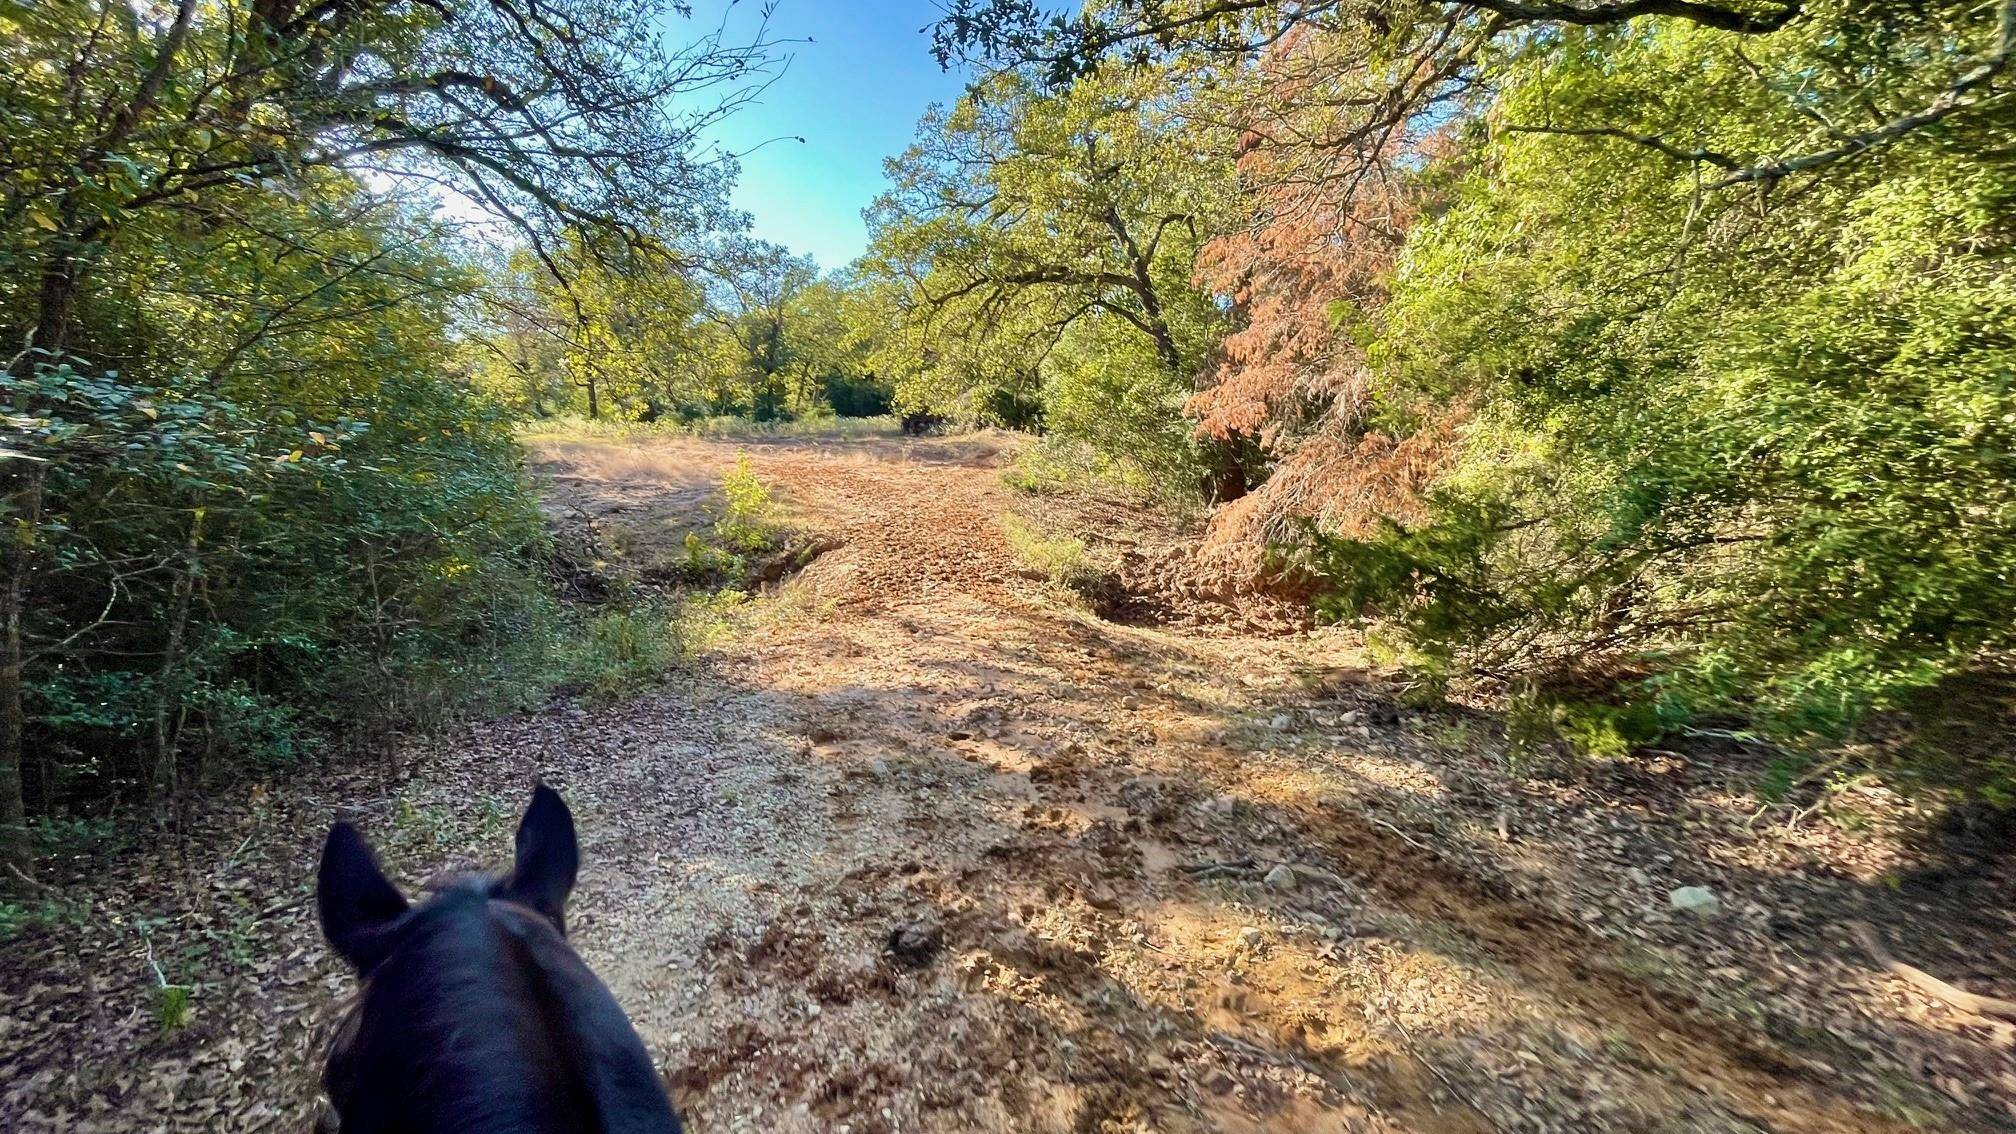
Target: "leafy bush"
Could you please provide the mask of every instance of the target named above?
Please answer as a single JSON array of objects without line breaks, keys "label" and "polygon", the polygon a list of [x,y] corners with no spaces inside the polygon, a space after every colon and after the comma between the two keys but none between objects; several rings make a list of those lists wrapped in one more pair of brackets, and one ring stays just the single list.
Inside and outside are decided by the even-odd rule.
[{"label": "leafy bush", "polygon": [[981,422],[1023,432],[1042,432],[1045,418],[1045,407],[1040,391],[1029,391],[1002,384],[988,391],[980,399],[979,418]]},{"label": "leafy bush", "polygon": [[[1426,399],[1468,406],[1475,415],[1417,517],[1353,538],[1312,531],[1307,563],[1332,583],[1331,614],[1381,616],[1432,670],[1506,680],[1554,701],[1559,728],[1604,751],[1702,716],[1744,716],[1777,743],[1800,748],[1839,744],[1876,716],[1923,713],[1940,687],[2002,663],[2016,636],[2016,300],[2016,154],[2006,146],[2016,113],[2004,105],[1766,193],[1703,191],[1701,170],[1618,136],[1568,139],[1540,132],[1473,133],[1446,168],[1447,206],[1410,233],[1370,350],[1376,415]],[[1818,72],[1868,75],[1840,100],[1908,98],[1917,74],[1899,60],[1959,53],[1971,42],[1936,4],[1875,34],[1873,9],[1829,9],[1754,44],[1679,23],[1562,32],[1505,63],[1494,115],[1507,122],[1599,120],[1727,154],[1757,152],[1813,111],[1782,95]],[[1979,791],[2016,784],[2005,759],[1942,771]]]},{"label": "leafy bush", "polygon": [[185,380],[150,386],[63,363],[0,379],[0,407],[40,471],[34,522],[18,528],[30,585],[23,634],[31,644],[26,692],[41,807],[82,788],[165,791],[205,761],[288,759],[319,736],[365,734],[438,718],[476,700],[537,636],[544,598],[530,567],[544,533],[501,425],[439,384],[394,378],[332,422],[305,421],[286,411],[260,413]]},{"label": "leafy bush", "polygon": [[775,547],[778,537],[775,511],[768,488],[754,473],[745,454],[740,454],[734,469],[722,479],[723,501],[716,515],[714,531],[718,539],[730,550],[742,553],[759,552]]},{"label": "leafy bush", "polygon": [[1009,488],[1034,495],[1055,495],[1072,490],[1099,477],[1101,465],[1098,454],[1082,443],[1054,436],[1047,436],[1024,448],[1002,469],[1001,479]]},{"label": "leafy bush", "polygon": [[1065,590],[1083,597],[1096,597],[1108,586],[1108,575],[1093,559],[1084,541],[1072,536],[1047,534],[1031,522],[1012,512],[1001,517],[1003,532],[1011,551],[1027,572]]},{"label": "leafy bush", "polygon": [[1187,380],[1158,363],[1149,347],[1108,327],[1079,329],[1054,356],[1044,384],[1045,422],[1050,433],[1091,446],[1115,480],[1147,496],[1171,501],[1198,500],[1204,465],[1183,406],[1189,394]]},{"label": "leafy bush", "polygon": [[66,923],[80,923],[92,915],[88,903],[63,901],[54,897],[37,900],[0,900],[0,942],[4,942],[35,929]]},{"label": "leafy bush", "polygon": [[832,374],[821,379],[827,403],[835,414],[841,417],[862,418],[884,417],[890,414],[893,408],[893,392],[887,385],[872,377]]},{"label": "leafy bush", "polygon": [[596,698],[611,699],[639,691],[656,682],[690,655],[682,629],[680,608],[676,605],[654,605],[597,614],[585,621],[567,656],[564,674],[570,684],[579,684]]}]

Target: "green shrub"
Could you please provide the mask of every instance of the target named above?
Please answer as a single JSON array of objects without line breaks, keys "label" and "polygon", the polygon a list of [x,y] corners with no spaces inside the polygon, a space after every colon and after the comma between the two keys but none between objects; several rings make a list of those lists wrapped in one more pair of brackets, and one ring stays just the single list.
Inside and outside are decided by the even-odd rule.
[{"label": "green shrub", "polygon": [[682,556],[679,562],[679,574],[685,582],[700,583],[719,578],[732,578],[740,574],[744,566],[741,558],[710,543],[697,531],[687,531],[682,544]]},{"label": "green shrub", "polygon": [[1014,490],[1035,495],[1057,495],[1084,489],[1106,479],[1099,456],[1091,447],[1072,439],[1049,435],[1026,447],[1001,470],[1002,482]]},{"label": "green shrub", "polygon": [[[1352,539],[1310,530],[1305,563],[1329,583],[1331,616],[1376,618],[1426,667],[1540,691],[1557,730],[1589,750],[1612,752],[1694,718],[1742,718],[1780,747],[1813,750],[1850,742],[1875,719],[1930,723],[1940,687],[2004,666],[2016,639],[2016,207],[2016,110],[2007,104],[1763,192],[1702,192],[1702,168],[1619,138],[1472,132],[1439,178],[1449,197],[1410,233],[1370,347],[1373,406],[1462,405],[1467,426],[1419,515]],[[1724,153],[1768,152],[1769,138],[1801,135],[1813,108],[1785,94],[1820,72],[1869,76],[1837,94],[1845,112],[1867,97],[1908,100],[1917,71],[1899,60],[1948,55],[1988,32],[1987,14],[1936,5],[1891,19],[1874,8],[1833,7],[1739,51],[1733,39],[1675,22],[1563,32],[1498,64],[1495,122],[1599,121]],[[1895,748],[1912,766],[1982,791],[2015,787],[2008,762],[1949,761]]]},{"label": "green shrub", "polygon": [[179,985],[161,985],[154,988],[152,1012],[158,1034],[164,1037],[186,1026],[189,1019],[191,1006],[191,993],[187,987]]},{"label": "green shrub", "polygon": [[1198,501],[1206,467],[1183,407],[1190,394],[1188,379],[1162,366],[1151,349],[1123,330],[1102,325],[1077,328],[1051,359],[1041,392],[1046,429],[1060,440],[1082,444],[1097,455],[1092,467],[1103,478],[1152,499],[1174,503]]},{"label": "green shrub", "polygon": [[324,738],[346,734],[376,744],[398,727],[421,727],[487,704],[541,663],[533,654],[552,609],[535,566],[546,535],[501,422],[435,377],[391,372],[327,422],[236,401],[193,379],[149,384],[67,363],[0,378],[0,413],[28,425],[18,436],[40,462],[39,501],[16,546],[28,563],[25,690],[32,806],[55,816],[68,798],[172,791],[184,775],[287,763]]},{"label": "green shrub", "polygon": [[654,604],[635,609],[600,613],[586,619],[566,661],[565,677],[599,699],[612,699],[637,692],[656,683],[688,658],[689,652],[682,628],[681,609],[677,604]]},{"label": "green shrub", "polygon": [[888,385],[872,377],[835,374],[826,376],[820,380],[828,404],[837,416],[844,418],[876,418],[890,415],[893,408],[893,392]]},{"label": "green shrub", "polygon": [[721,488],[723,500],[714,523],[714,534],[729,550],[742,553],[759,552],[775,547],[779,537],[774,506],[767,486],[754,474],[746,454],[740,454],[734,469],[723,478]]},{"label": "green shrub", "polygon": [[0,900],[0,942],[4,942],[33,930],[50,926],[83,924],[92,914],[89,904],[54,898],[43,899]]},{"label": "green shrub", "polygon": [[124,833],[116,822],[106,817],[43,817],[32,823],[32,839],[37,856],[48,858],[61,858],[77,856],[124,844]]},{"label": "green shrub", "polygon": [[1094,560],[1083,540],[1067,535],[1049,535],[1021,516],[1010,513],[1001,517],[1002,530],[1013,555],[1029,573],[1082,597],[1096,597],[1110,584],[1109,576]]}]

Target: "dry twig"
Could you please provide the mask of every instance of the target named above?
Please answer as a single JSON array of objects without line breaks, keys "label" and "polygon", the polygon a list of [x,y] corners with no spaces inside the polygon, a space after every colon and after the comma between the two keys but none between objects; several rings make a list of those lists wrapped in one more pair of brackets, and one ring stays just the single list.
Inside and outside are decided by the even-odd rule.
[{"label": "dry twig", "polygon": [[1878,967],[1904,981],[1925,994],[1947,1005],[1972,1014],[2016,1020],[2016,1001],[1970,993],[1938,979],[1930,974],[1895,959],[1885,948],[1872,926],[1862,921],[1847,922],[1848,930]]}]

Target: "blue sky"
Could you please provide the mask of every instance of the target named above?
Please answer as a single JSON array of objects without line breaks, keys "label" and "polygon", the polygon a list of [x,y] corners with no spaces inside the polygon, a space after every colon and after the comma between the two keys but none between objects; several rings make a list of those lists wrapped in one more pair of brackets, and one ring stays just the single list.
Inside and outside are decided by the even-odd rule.
[{"label": "blue sky", "polygon": [[[930,103],[954,100],[964,84],[959,74],[942,72],[929,54],[929,36],[919,32],[939,16],[939,6],[931,0],[777,0],[770,31],[778,39],[813,40],[785,46],[793,58],[782,76],[753,104],[726,121],[716,133],[723,148],[739,153],[768,142],[746,156],[734,197],[735,206],[752,214],[754,235],[815,257],[823,270],[842,267],[864,251],[867,235],[859,214],[883,188],[882,161],[907,146],[918,118]],[[672,36],[714,26],[726,7],[731,31],[753,29],[761,5],[753,0],[730,5],[723,0],[697,0],[693,21],[673,21]]]}]

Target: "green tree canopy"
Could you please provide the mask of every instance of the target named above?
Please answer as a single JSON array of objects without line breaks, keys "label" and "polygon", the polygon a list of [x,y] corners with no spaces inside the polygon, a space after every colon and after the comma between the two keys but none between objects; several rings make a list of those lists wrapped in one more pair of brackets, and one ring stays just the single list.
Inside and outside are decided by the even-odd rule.
[{"label": "green tree canopy", "polygon": [[1085,78],[1053,94],[1014,72],[984,80],[953,107],[926,115],[916,144],[889,165],[892,187],[870,212],[873,241],[865,270],[892,289],[900,318],[884,353],[902,403],[972,416],[994,390],[1039,390],[1046,404],[1066,406],[1092,400],[1133,409],[1104,423],[1064,413],[1050,424],[1100,444],[1114,457],[1152,467],[1158,476],[1199,461],[1179,410],[1219,333],[1219,311],[1190,278],[1196,252],[1232,191],[1230,154],[1199,148],[1206,136],[1190,128],[1164,74],[1116,73]]}]

